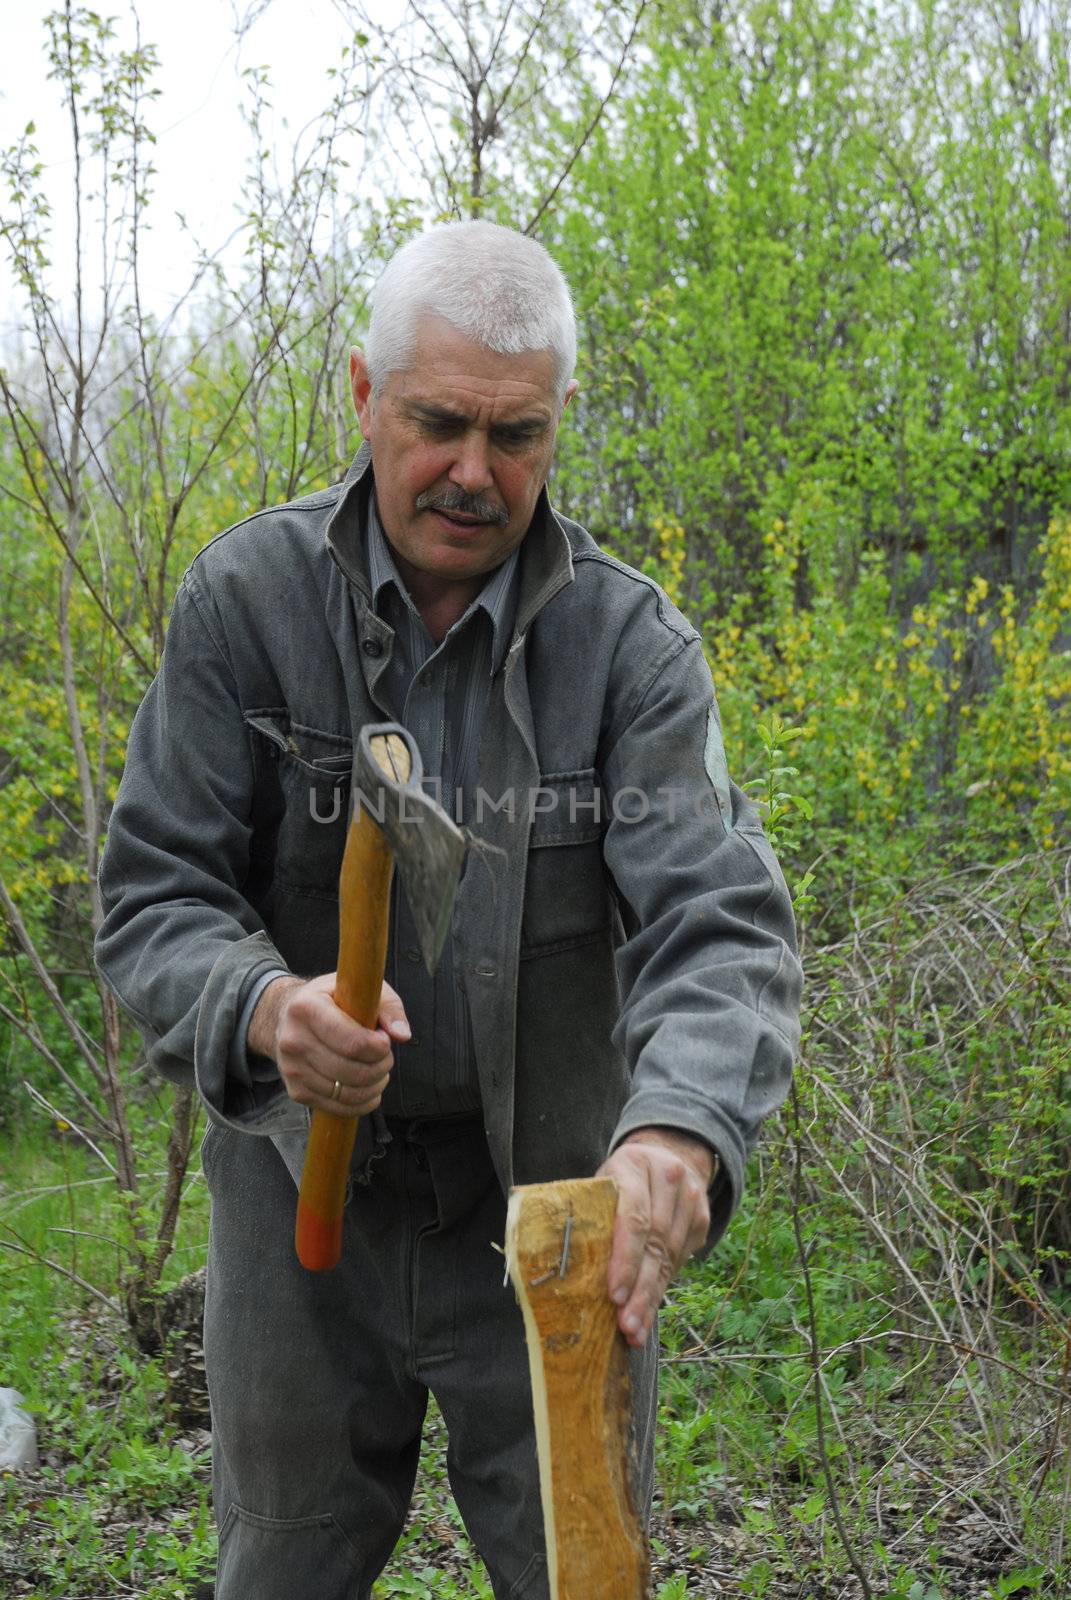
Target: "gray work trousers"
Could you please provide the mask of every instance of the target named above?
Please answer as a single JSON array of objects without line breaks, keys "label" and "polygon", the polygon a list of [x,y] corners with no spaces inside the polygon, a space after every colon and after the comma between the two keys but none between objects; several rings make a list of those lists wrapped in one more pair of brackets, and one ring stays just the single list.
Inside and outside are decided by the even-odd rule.
[{"label": "gray work trousers", "polygon": [[[449,1481],[463,1521],[488,1570],[496,1600],[547,1600],[548,1587],[527,1359],[521,1314],[493,1243],[504,1240],[505,1200],[494,1173],[480,1119],[392,1126],[392,1136],[367,1185],[355,1183],[346,1211],[344,1257],[332,1272],[309,1274],[296,1261],[293,1240],[295,1184],[271,1142],[212,1125],[203,1155],[212,1208],[205,1311],[205,1359],[212,1410],[214,1505],[220,1535],[216,1600],[367,1600],[401,1533],[412,1493],[429,1389],[447,1424]],[[633,1360],[636,1496],[648,1512],[652,1480],[657,1340]]]}]

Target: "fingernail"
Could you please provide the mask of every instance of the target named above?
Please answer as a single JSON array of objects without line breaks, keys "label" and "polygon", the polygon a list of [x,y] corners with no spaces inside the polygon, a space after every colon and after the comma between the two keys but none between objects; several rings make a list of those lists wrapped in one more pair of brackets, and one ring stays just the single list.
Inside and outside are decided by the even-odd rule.
[{"label": "fingernail", "polygon": [[634,1314],[625,1319],[624,1326],[625,1331],[634,1336],[640,1333],[643,1326],[641,1318],[638,1315]]},{"label": "fingernail", "polygon": [[408,1023],[399,1020],[391,1023],[390,1028],[393,1035],[397,1038],[403,1040],[408,1040],[411,1036],[411,1029]]},{"label": "fingernail", "polygon": [[622,1305],[628,1300],[628,1291],[626,1287],[622,1286],[614,1291],[611,1298],[615,1304]]}]

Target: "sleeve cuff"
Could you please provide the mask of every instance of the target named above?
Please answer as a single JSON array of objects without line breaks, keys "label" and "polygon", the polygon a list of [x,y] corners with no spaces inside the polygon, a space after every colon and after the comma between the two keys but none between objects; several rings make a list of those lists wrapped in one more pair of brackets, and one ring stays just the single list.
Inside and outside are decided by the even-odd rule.
[{"label": "sleeve cuff", "polygon": [[251,1089],[255,1078],[263,1080],[275,1074],[265,1072],[260,1065],[263,1058],[251,1056],[247,1046],[248,1030],[259,999],[269,984],[277,978],[290,976],[286,968],[279,967],[260,974],[249,987],[232,1036],[228,1060],[228,1076],[247,1089]]},{"label": "sleeve cuff", "polygon": [[[211,970],[199,1005],[194,1052],[195,1082],[210,1119],[237,1131],[269,1135],[301,1130],[308,1125],[304,1109],[289,1098],[276,1071],[267,1076],[257,1070],[258,1056],[250,1060],[244,1044],[249,1019],[239,1031],[247,1004],[261,978],[266,982],[289,971],[267,934],[260,932],[228,945]],[[237,1034],[242,1044],[238,1074],[232,1074]]]}]

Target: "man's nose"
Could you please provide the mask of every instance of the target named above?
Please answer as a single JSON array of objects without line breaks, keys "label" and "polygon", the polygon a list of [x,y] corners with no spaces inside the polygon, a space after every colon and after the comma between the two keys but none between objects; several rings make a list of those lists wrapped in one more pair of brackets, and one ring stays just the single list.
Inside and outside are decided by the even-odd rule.
[{"label": "man's nose", "polygon": [[466,432],[459,444],[455,458],[449,472],[449,479],[470,494],[479,493],[489,488],[493,482],[490,445],[486,433],[473,429]]}]

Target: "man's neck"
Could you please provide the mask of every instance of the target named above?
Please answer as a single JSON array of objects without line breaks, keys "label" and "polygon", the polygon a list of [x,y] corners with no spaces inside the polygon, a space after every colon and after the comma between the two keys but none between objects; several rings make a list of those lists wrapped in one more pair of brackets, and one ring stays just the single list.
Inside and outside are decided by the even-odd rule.
[{"label": "man's neck", "polygon": [[437,646],[450,629],[464,614],[490,578],[491,573],[483,573],[466,580],[445,580],[415,568],[391,544],[391,553],[397,569],[430,637]]}]

